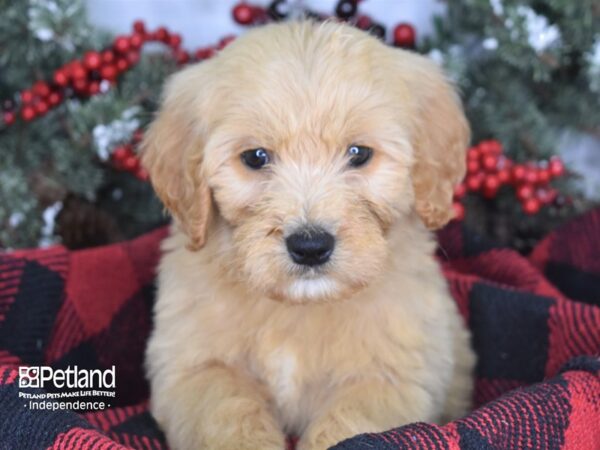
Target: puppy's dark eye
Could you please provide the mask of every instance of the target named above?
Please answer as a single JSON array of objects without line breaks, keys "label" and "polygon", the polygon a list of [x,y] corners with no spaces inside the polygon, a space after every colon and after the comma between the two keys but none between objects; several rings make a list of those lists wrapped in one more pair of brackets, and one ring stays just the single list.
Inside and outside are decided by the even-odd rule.
[{"label": "puppy's dark eye", "polygon": [[241,153],[241,158],[244,164],[250,168],[256,170],[260,169],[264,166],[269,163],[270,159],[269,152],[263,148],[257,148],[255,149],[248,150]]},{"label": "puppy's dark eye", "polygon": [[371,159],[373,152],[371,148],[364,146],[356,145],[352,145],[347,149],[347,153],[349,157],[349,165],[352,167],[359,167],[365,164]]}]

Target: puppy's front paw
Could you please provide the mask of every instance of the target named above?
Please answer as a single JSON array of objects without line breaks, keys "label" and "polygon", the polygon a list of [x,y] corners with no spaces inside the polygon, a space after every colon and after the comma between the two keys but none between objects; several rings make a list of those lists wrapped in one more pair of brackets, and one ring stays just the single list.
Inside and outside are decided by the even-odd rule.
[{"label": "puppy's front paw", "polygon": [[211,443],[207,443],[207,445],[201,448],[208,450],[286,450],[286,442],[283,436],[278,432],[273,432],[273,434],[253,433],[236,436],[234,435],[226,436]]},{"label": "puppy's front paw", "polygon": [[200,367],[196,367],[192,375],[182,376],[181,373],[188,374],[192,371],[180,371],[176,379],[165,378],[153,378],[152,412],[164,430],[170,447],[174,450],[285,450],[285,437],[279,423],[273,414],[270,400],[264,386],[235,369],[217,361],[209,361]]},{"label": "puppy's front paw", "polygon": [[367,421],[364,423],[348,423],[349,418],[339,420],[332,416],[328,417],[310,425],[301,438],[297,446],[297,450],[325,450],[334,445],[346,439],[354,436],[363,432],[370,431],[377,427]]},{"label": "puppy's front paw", "polygon": [[238,411],[231,409],[225,418],[224,412],[221,408],[213,417],[204,417],[204,421],[188,435],[177,436],[177,430],[172,430],[168,436],[168,440],[173,449],[180,450],[194,449],[211,450],[286,450],[286,440],[284,434],[275,424],[271,416],[265,410],[256,410],[250,411],[246,410]]}]

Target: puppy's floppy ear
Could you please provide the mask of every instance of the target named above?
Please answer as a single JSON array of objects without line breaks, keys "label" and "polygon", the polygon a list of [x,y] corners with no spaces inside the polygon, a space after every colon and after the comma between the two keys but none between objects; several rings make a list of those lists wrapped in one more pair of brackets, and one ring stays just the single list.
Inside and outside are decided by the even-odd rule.
[{"label": "puppy's floppy ear", "polygon": [[142,164],[149,173],[151,182],[157,194],[182,229],[190,239],[189,249],[198,250],[205,244],[207,228],[211,219],[213,208],[210,190],[202,176],[201,167],[204,142],[202,124],[197,122],[203,104],[197,97],[201,84],[199,80],[201,74],[198,67],[191,67],[171,77],[166,86],[161,107],[157,116],[146,133],[142,146]]},{"label": "puppy's floppy ear", "polygon": [[404,68],[409,94],[416,101],[412,113],[412,143],[415,153],[415,158],[412,175],[416,211],[429,229],[440,228],[453,218],[452,199],[455,185],[463,179],[466,167],[466,152],[470,139],[470,129],[464,114],[460,100],[454,88],[434,62],[422,56],[409,54]]}]

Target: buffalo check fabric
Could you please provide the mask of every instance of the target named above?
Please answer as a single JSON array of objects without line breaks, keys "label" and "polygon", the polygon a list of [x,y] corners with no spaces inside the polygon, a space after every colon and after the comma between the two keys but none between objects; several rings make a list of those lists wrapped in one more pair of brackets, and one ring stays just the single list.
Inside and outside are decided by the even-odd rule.
[{"label": "buffalo check fabric", "polygon": [[[600,208],[560,228],[542,241],[528,258],[493,244],[453,222],[439,233],[440,245],[438,255],[454,298],[472,334],[473,345],[477,353],[474,409],[469,415],[443,426],[418,422],[381,433],[359,435],[333,446],[334,450],[458,449],[600,449]],[[0,449],[167,449],[164,436],[148,411],[148,385],[143,373],[143,357],[146,340],[151,330],[155,272],[160,253],[159,244],[167,230],[160,229],[132,241],[115,245],[71,252],[61,247],[0,253]],[[37,410],[27,407],[25,398],[19,397],[19,367],[44,366],[59,368],[107,369],[116,366],[115,398],[110,399],[110,408],[102,411]]]}]

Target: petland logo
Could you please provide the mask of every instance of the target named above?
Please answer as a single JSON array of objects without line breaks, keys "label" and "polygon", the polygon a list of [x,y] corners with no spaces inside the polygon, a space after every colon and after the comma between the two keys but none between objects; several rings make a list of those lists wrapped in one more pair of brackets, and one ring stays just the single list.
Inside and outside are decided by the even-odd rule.
[{"label": "petland logo", "polygon": [[46,366],[19,367],[19,388],[45,388],[50,381],[56,389],[115,389],[115,367],[114,365],[109,369],[104,370],[96,369],[92,370],[88,369],[80,369],[76,366],[70,366],[66,369],[56,369]]},{"label": "petland logo", "polygon": [[70,366],[65,369],[56,369],[46,366],[19,367],[19,398],[26,400],[25,407],[34,410],[68,410],[81,412],[103,410],[112,406],[108,402],[115,399],[116,393],[116,372],[114,364],[110,369],[103,370],[97,369],[80,369],[76,366]]}]

